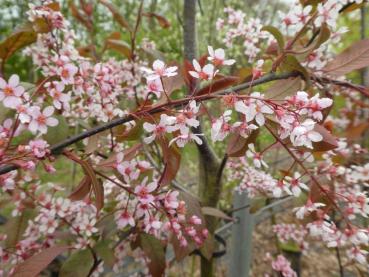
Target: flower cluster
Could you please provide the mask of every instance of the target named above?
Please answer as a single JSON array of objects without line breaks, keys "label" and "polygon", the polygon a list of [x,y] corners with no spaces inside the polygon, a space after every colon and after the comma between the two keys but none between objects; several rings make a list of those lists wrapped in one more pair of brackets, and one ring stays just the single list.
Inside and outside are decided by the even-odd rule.
[{"label": "flower cluster", "polygon": [[302,226],[301,226],[294,224],[287,224],[281,223],[283,224],[279,224],[273,225],[273,231],[277,236],[279,241],[283,243],[287,243],[291,241],[295,243],[303,250],[307,250],[308,248],[308,242],[306,242],[306,237],[307,233],[306,229]]},{"label": "flower cluster", "polygon": [[260,19],[251,18],[246,21],[246,14],[239,10],[235,10],[227,6],[224,11],[227,15],[227,19],[218,19],[216,26],[218,31],[222,31],[225,35],[223,41],[226,45],[229,48],[234,45],[234,41],[240,40],[243,43],[244,53],[248,58],[249,62],[253,62],[258,55],[261,51],[260,47],[260,43],[266,40],[271,40],[271,36],[266,32],[261,30],[263,26]]}]

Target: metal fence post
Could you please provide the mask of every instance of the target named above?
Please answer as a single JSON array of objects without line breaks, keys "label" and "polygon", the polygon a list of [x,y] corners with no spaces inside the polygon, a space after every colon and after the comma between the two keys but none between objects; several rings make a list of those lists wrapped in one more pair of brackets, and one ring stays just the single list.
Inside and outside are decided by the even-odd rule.
[{"label": "metal fence post", "polygon": [[228,271],[230,277],[248,277],[252,259],[252,235],[254,224],[254,216],[250,212],[250,206],[249,208],[250,200],[246,193],[241,193],[235,192],[233,200],[233,211],[234,209],[233,217],[238,221],[233,224],[232,228],[231,247],[231,252]]}]

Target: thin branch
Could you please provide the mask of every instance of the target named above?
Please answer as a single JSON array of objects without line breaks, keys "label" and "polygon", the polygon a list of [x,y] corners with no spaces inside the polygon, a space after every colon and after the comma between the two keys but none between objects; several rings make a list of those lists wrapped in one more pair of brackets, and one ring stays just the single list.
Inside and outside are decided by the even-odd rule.
[{"label": "thin branch", "polygon": [[[174,100],[169,103],[165,103],[148,109],[142,110],[132,113],[120,118],[115,119],[109,122],[93,128],[55,144],[50,149],[51,155],[60,155],[63,149],[84,139],[105,131],[125,123],[133,121],[139,117],[149,114],[155,114],[165,112],[168,107],[177,108],[181,107],[189,102],[189,101],[194,100],[204,101],[216,98],[220,96],[242,91],[246,89],[277,80],[287,79],[298,75],[300,73],[292,72],[278,74],[274,73],[267,74],[260,78],[252,82],[248,82],[226,89],[217,91],[208,95],[202,95],[194,97],[188,97],[178,100]],[[0,167],[0,175],[10,172],[19,168],[19,166],[14,164],[8,164]],[[348,87],[349,86],[354,89],[360,87],[346,82],[331,80],[331,82],[334,81],[336,85]]]}]

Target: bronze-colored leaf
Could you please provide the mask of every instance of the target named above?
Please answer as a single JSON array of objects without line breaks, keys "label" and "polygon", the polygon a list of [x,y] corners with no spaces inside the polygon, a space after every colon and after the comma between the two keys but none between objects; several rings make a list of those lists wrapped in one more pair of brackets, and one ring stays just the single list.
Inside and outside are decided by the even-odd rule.
[{"label": "bronze-colored leaf", "polygon": [[196,92],[196,95],[202,95],[215,92],[220,90],[225,89],[233,85],[237,84],[240,80],[240,78],[239,77],[231,76],[227,76],[229,77],[224,77],[218,80],[214,81],[210,84],[202,88]]},{"label": "bronze-colored leaf", "polygon": [[2,63],[6,63],[4,62],[10,57],[18,50],[35,42],[37,38],[37,34],[30,23],[21,27],[0,43],[0,59],[2,59]]},{"label": "bronze-colored leaf", "polygon": [[288,96],[295,94],[295,93],[303,88],[303,82],[300,77],[293,77],[295,78],[290,78],[288,79],[275,81],[265,92],[264,94],[266,99],[283,99]]},{"label": "bronze-colored leaf", "polygon": [[44,269],[59,255],[70,248],[67,246],[53,246],[43,250],[39,253],[27,259],[23,262],[15,267],[15,269],[12,275],[14,277],[22,277],[27,276],[31,277],[36,276]]},{"label": "bronze-colored leaf", "polygon": [[109,3],[105,0],[99,0],[100,3],[109,9],[109,10],[112,14],[114,19],[123,27],[129,31],[131,31],[131,26],[130,28],[129,24],[119,12],[119,8],[110,3]]},{"label": "bronze-colored leaf", "polygon": [[168,141],[163,139],[160,143],[163,153],[164,170],[160,179],[159,185],[168,185],[175,177],[179,169],[180,165],[181,158],[181,154],[178,148],[175,144],[168,146]]},{"label": "bronze-colored leaf", "polygon": [[365,39],[355,43],[349,47],[340,54],[338,55],[323,68],[323,71],[328,74],[335,77],[339,77],[351,72],[365,67],[369,65],[369,39]]},{"label": "bronze-colored leaf", "polygon": [[84,176],[80,183],[74,191],[69,195],[69,199],[73,201],[77,201],[82,200],[87,196],[91,189],[91,180],[89,176]]},{"label": "bronze-colored leaf", "polygon": [[327,151],[332,150],[338,147],[337,139],[323,126],[319,124],[316,124],[313,130],[321,134],[323,137],[322,141],[313,143],[313,147],[315,151]]},{"label": "bronze-colored leaf", "polygon": [[162,28],[169,28],[170,26],[170,22],[164,17],[156,13],[150,12],[146,13],[143,13],[144,16],[152,18],[155,18],[159,24]]},{"label": "bronze-colored leaf", "polygon": [[107,49],[111,49],[117,51],[125,56],[129,59],[133,58],[132,57],[131,55],[132,55],[131,49],[128,43],[124,41],[120,40],[111,39],[107,39],[106,42],[106,47]]}]

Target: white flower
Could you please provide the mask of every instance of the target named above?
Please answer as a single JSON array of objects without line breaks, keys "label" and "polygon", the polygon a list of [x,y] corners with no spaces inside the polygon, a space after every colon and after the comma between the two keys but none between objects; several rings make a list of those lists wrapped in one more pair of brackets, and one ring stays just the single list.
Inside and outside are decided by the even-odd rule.
[{"label": "white flower", "polygon": [[197,60],[193,59],[193,64],[195,71],[189,71],[189,73],[192,77],[204,80],[211,80],[215,76],[217,72],[212,64],[209,64],[205,65],[202,69],[201,67]]},{"label": "white flower", "polygon": [[289,185],[293,195],[296,197],[298,197],[301,193],[301,189],[308,190],[310,189],[303,183],[299,181],[301,178],[301,176],[299,172],[294,172],[294,173],[293,177],[287,176],[285,177],[286,183],[286,185]]},{"label": "white flower", "polygon": [[143,67],[140,69],[148,74],[148,76],[146,77],[148,81],[153,81],[151,80],[159,79],[163,77],[169,77],[176,76],[177,74],[177,66],[167,67],[163,61],[159,60],[155,60],[153,64],[153,70]]},{"label": "white flower", "polygon": [[201,136],[203,136],[203,134],[194,134],[189,132],[187,133],[183,133],[180,135],[172,139],[169,144],[170,145],[176,142],[177,146],[182,148],[189,142],[194,141],[199,145],[201,145],[203,143],[200,137]]},{"label": "white flower", "polygon": [[321,134],[313,130],[316,123],[312,120],[311,119],[307,119],[301,124],[295,127],[292,131],[290,135],[290,139],[293,145],[296,146],[305,146],[312,149],[313,148],[312,143],[313,142],[318,142],[322,140],[323,138]]},{"label": "white flower", "polygon": [[246,156],[250,159],[251,159],[253,163],[256,168],[261,168],[259,167],[264,166],[266,169],[268,166],[262,159],[262,157],[260,153],[255,151],[255,149],[254,144],[248,144],[248,149],[246,153]]},{"label": "white flower", "polygon": [[248,122],[249,122],[255,119],[255,120],[259,126],[264,126],[265,122],[264,114],[273,114],[273,109],[263,101],[258,99],[262,99],[263,97],[259,92],[255,92],[250,95],[252,98],[246,101],[237,101],[235,105],[235,110],[245,115],[247,123]]},{"label": "white flower", "polygon": [[209,54],[208,60],[212,62],[215,66],[227,65],[231,65],[235,63],[235,60],[233,59],[225,60],[225,53],[224,49],[219,48],[219,49],[214,50],[212,46],[208,46],[208,50]]},{"label": "white flower", "polygon": [[212,125],[211,132],[211,137],[212,141],[223,141],[230,131],[232,126],[228,123],[231,119],[232,110],[226,110],[221,117],[214,121]]},{"label": "white flower", "polygon": [[326,205],[322,203],[314,203],[310,201],[312,200],[308,200],[308,201],[305,206],[300,207],[298,208],[294,208],[293,211],[296,212],[296,217],[299,219],[303,219],[306,214],[309,213],[313,212],[317,210],[321,207],[323,207]]},{"label": "white flower", "polygon": [[148,144],[150,143],[158,137],[163,137],[166,133],[170,133],[176,130],[175,126],[170,126],[175,123],[176,119],[175,117],[166,115],[167,114],[162,114],[160,118],[160,122],[157,124],[153,124],[146,122],[143,124],[143,128],[148,132],[152,133],[153,134],[148,137],[144,138],[144,142]]}]

